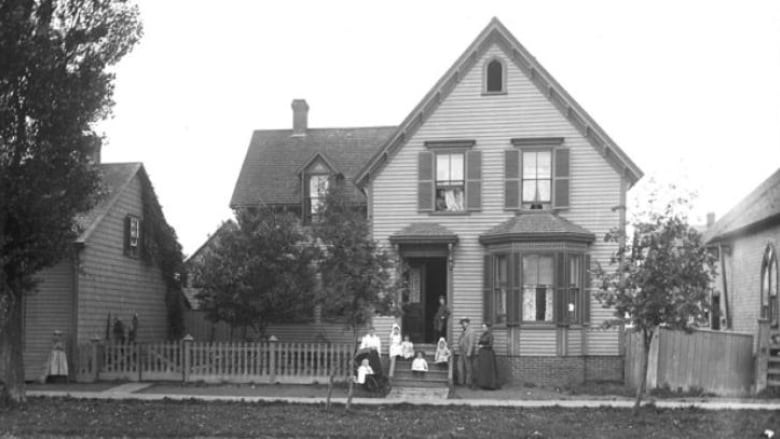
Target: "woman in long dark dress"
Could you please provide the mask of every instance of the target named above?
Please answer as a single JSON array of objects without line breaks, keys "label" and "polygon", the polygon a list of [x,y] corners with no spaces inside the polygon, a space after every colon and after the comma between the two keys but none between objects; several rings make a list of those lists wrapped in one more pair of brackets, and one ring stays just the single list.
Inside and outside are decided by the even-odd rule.
[{"label": "woman in long dark dress", "polygon": [[493,343],[494,339],[491,328],[489,324],[482,324],[483,332],[480,337],[478,343],[479,349],[477,363],[477,382],[478,386],[484,389],[494,390],[499,388],[496,359],[493,349]]}]

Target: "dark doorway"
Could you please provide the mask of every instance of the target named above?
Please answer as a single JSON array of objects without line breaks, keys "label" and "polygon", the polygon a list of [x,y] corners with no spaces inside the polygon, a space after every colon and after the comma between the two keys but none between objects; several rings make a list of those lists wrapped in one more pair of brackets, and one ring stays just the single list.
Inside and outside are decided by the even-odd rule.
[{"label": "dark doorway", "polygon": [[406,260],[410,268],[408,278],[410,294],[404,296],[403,301],[404,314],[403,319],[403,329],[404,335],[409,335],[412,343],[435,343],[434,336],[433,319],[438,307],[438,297],[447,295],[447,277],[446,258],[410,258]]}]

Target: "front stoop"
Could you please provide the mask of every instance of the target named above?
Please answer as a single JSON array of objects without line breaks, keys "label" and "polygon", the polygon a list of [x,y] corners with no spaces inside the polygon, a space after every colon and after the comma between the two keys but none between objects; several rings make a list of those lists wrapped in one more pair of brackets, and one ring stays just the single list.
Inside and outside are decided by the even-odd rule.
[{"label": "front stoop", "polygon": [[422,401],[438,401],[448,399],[449,393],[449,388],[440,386],[432,387],[394,386],[386,398],[388,399],[404,401],[413,401],[417,402]]}]

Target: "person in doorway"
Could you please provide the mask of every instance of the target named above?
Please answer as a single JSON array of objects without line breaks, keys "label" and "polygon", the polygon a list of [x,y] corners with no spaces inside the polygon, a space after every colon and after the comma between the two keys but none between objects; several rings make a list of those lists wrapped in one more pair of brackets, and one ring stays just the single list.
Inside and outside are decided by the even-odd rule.
[{"label": "person in doorway", "polygon": [[478,345],[479,350],[477,360],[477,383],[480,388],[494,390],[499,388],[497,367],[493,345],[494,337],[493,337],[491,325],[487,323],[483,323],[482,327],[483,331],[479,338]]},{"label": "person in doorway", "polygon": [[462,332],[458,341],[459,354],[458,361],[458,375],[461,385],[467,385],[471,388],[474,388],[473,377],[473,369],[474,357],[476,350],[476,334],[470,326],[470,318],[461,318],[460,323],[462,327]]},{"label": "person in doorway", "polygon": [[398,324],[394,323],[392,327],[390,335],[389,354],[390,366],[388,375],[391,379],[394,375],[397,357],[402,356],[402,341],[400,328]]},{"label": "person in doorway", "polygon": [[446,299],[443,295],[439,297],[439,307],[437,311],[434,316],[433,326],[434,328],[434,339],[437,339],[441,337],[447,338],[447,323],[450,315],[450,311],[446,303]]}]

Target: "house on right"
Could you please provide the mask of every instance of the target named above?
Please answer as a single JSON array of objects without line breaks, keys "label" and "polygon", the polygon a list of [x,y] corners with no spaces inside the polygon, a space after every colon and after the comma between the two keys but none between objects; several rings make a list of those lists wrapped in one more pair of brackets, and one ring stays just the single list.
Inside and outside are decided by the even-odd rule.
[{"label": "house on right", "polygon": [[719,259],[718,276],[714,290],[719,292],[713,296],[713,327],[754,334],[756,358],[756,392],[768,387],[780,387],[780,329],[778,325],[780,310],[778,295],[780,281],[778,255],[780,248],[780,168],[762,183],[724,216],[709,228],[704,237],[706,244],[718,250]]}]

